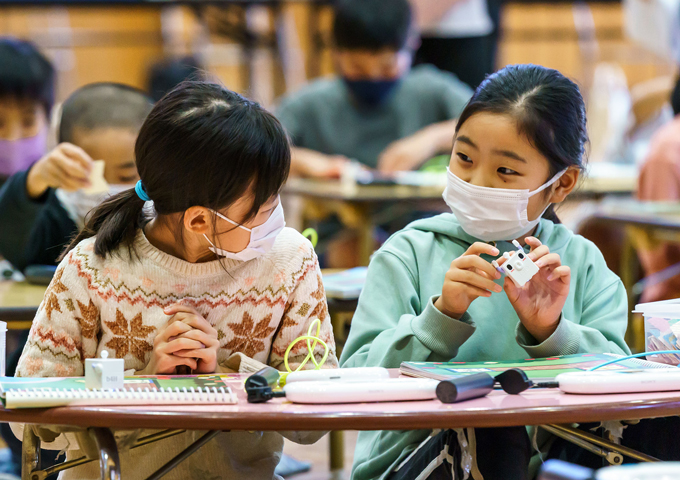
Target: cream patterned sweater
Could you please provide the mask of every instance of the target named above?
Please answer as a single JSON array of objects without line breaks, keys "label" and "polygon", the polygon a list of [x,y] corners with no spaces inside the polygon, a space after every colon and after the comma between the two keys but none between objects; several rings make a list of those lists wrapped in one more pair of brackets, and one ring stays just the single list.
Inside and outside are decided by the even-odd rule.
[{"label": "cream patterned sweater", "polygon": [[[238,352],[279,369],[283,369],[283,355],[289,344],[296,338],[307,333],[310,323],[317,317],[323,322],[320,337],[332,347],[325,367],[338,367],[329,316],[317,258],[309,242],[293,229],[286,228],[279,235],[270,253],[248,262],[226,259],[196,264],[189,263],[167,254],[152,246],[140,230],[135,241],[133,258],[124,247],[104,260],[93,253],[94,238],[84,240],[63,259],[38,311],[17,369],[17,377],[83,376],[85,359],[99,356],[104,349],[112,357],[125,359],[125,369],[142,370],[151,358],[154,337],[170,318],[163,313],[163,308],[179,302],[195,307],[217,331],[220,344],[217,362],[221,364],[232,354]],[[233,434],[223,434],[182,464],[167,478],[271,478],[283,442],[265,433],[249,440],[239,439],[235,442],[249,447],[247,453],[235,448]],[[122,456],[124,478],[145,478],[156,464],[161,465],[184,444],[188,445],[195,434],[185,434],[156,444],[155,450],[136,449],[127,453],[144,463]],[[293,369],[307,354],[305,342],[299,342],[292,351],[289,361]],[[89,478],[85,471],[76,469],[62,478]],[[314,353],[320,359],[324,349],[320,345]],[[253,449],[260,450],[252,466]],[[96,477],[98,468],[92,470]]]}]

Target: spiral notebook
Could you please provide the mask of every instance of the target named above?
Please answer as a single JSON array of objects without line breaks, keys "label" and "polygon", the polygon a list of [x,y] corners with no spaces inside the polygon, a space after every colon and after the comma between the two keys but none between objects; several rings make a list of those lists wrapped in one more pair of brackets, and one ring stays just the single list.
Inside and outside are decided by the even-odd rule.
[{"label": "spiral notebook", "polygon": [[236,396],[227,382],[228,379],[235,380],[235,375],[207,375],[177,376],[145,376],[125,377],[124,389],[112,390],[96,390],[86,389],[84,377],[17,378],[13,377],[0,377],[0,400],[7,409],[31,408],[45,408],[70,405],[87,406],[116,405],[179,405],[202,404],[237,404]]},{"label": "spiral notebook", "polygon": [[[521,368],[531,380],[552,381],[560,373],[584,371],[610,360],[624,357],[621,355],[606,353],[599,353],[595,354],[576,354],[543,358],[529,358],[510,361],[464,362],[401,362],[400,373],[407,376],[440,380],[446,380],[451,378],[483,372],[493,375],[512,368]],[[669,368],[676,368],[670,365],[638,359],[627,359],[620,362],[606,366],[601,370],[631,370]]]}]

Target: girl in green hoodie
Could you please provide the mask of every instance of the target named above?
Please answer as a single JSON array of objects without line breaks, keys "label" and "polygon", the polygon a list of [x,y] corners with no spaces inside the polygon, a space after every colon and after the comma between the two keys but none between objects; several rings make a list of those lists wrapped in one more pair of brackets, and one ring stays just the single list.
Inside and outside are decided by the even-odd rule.
[{"label": "girl in green hoodie", "polygon": [[[342,367],[381,366],[397,369],[402,361],[491,361],[592,352],[630,353],[623,339],[627,324],[627,295],[619,278],[608,269],[598,247],[558,223],[551,206],[563,201],[576,186],[583,164],[587,136],[584,104],[578,86],[557,71],[534,65],[514,65],[493,74],[482,83],[459,118],[444,198],[453,212],[415,222],[389,239],[371,260],[366,283],[341,360]],[[428,431],[388,432],[360,432],[352,479],[463,478],[456,432],[435,433]],[[485,480],[511,480],[528,478],[529,440],[524,427],[479,429],[466,440],[477,445],[477,464]],[[503,279],[490,262],[507,252],[517,252],[511,241],[517,239],[540,270],[524,287],[517,287],[507,278]]]}]

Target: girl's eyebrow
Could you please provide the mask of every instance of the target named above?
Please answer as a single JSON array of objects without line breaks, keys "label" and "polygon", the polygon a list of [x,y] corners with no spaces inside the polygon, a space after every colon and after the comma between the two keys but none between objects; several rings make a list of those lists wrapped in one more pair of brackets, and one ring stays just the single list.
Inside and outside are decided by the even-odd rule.
[{"label": "girl's eyebrow", "polygon": [[456,137],[456,141],[459,141],[466,144],[475,149],[478,149],[477,145],[468,137],[463,135],[460,135]]},{"label": "girl's eyebrow", "polygon": [[524,158],[514,152],[506,150],[494,150],[493,153],[496,154],[504,156],[508,158],[516,160],[526,164],[527,162]]}]

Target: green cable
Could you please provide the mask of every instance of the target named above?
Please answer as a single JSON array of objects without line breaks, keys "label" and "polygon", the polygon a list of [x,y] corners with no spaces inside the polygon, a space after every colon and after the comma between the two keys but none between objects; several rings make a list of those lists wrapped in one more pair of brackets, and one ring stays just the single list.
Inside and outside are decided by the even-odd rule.
[{"label": "green cable", "polygon": [[306,228],[302,233],[303,236],[309,239],[312,244],[313,248],[317,248],[316,247],[318,243],[318,234],[315,229],[311,228]]}]

